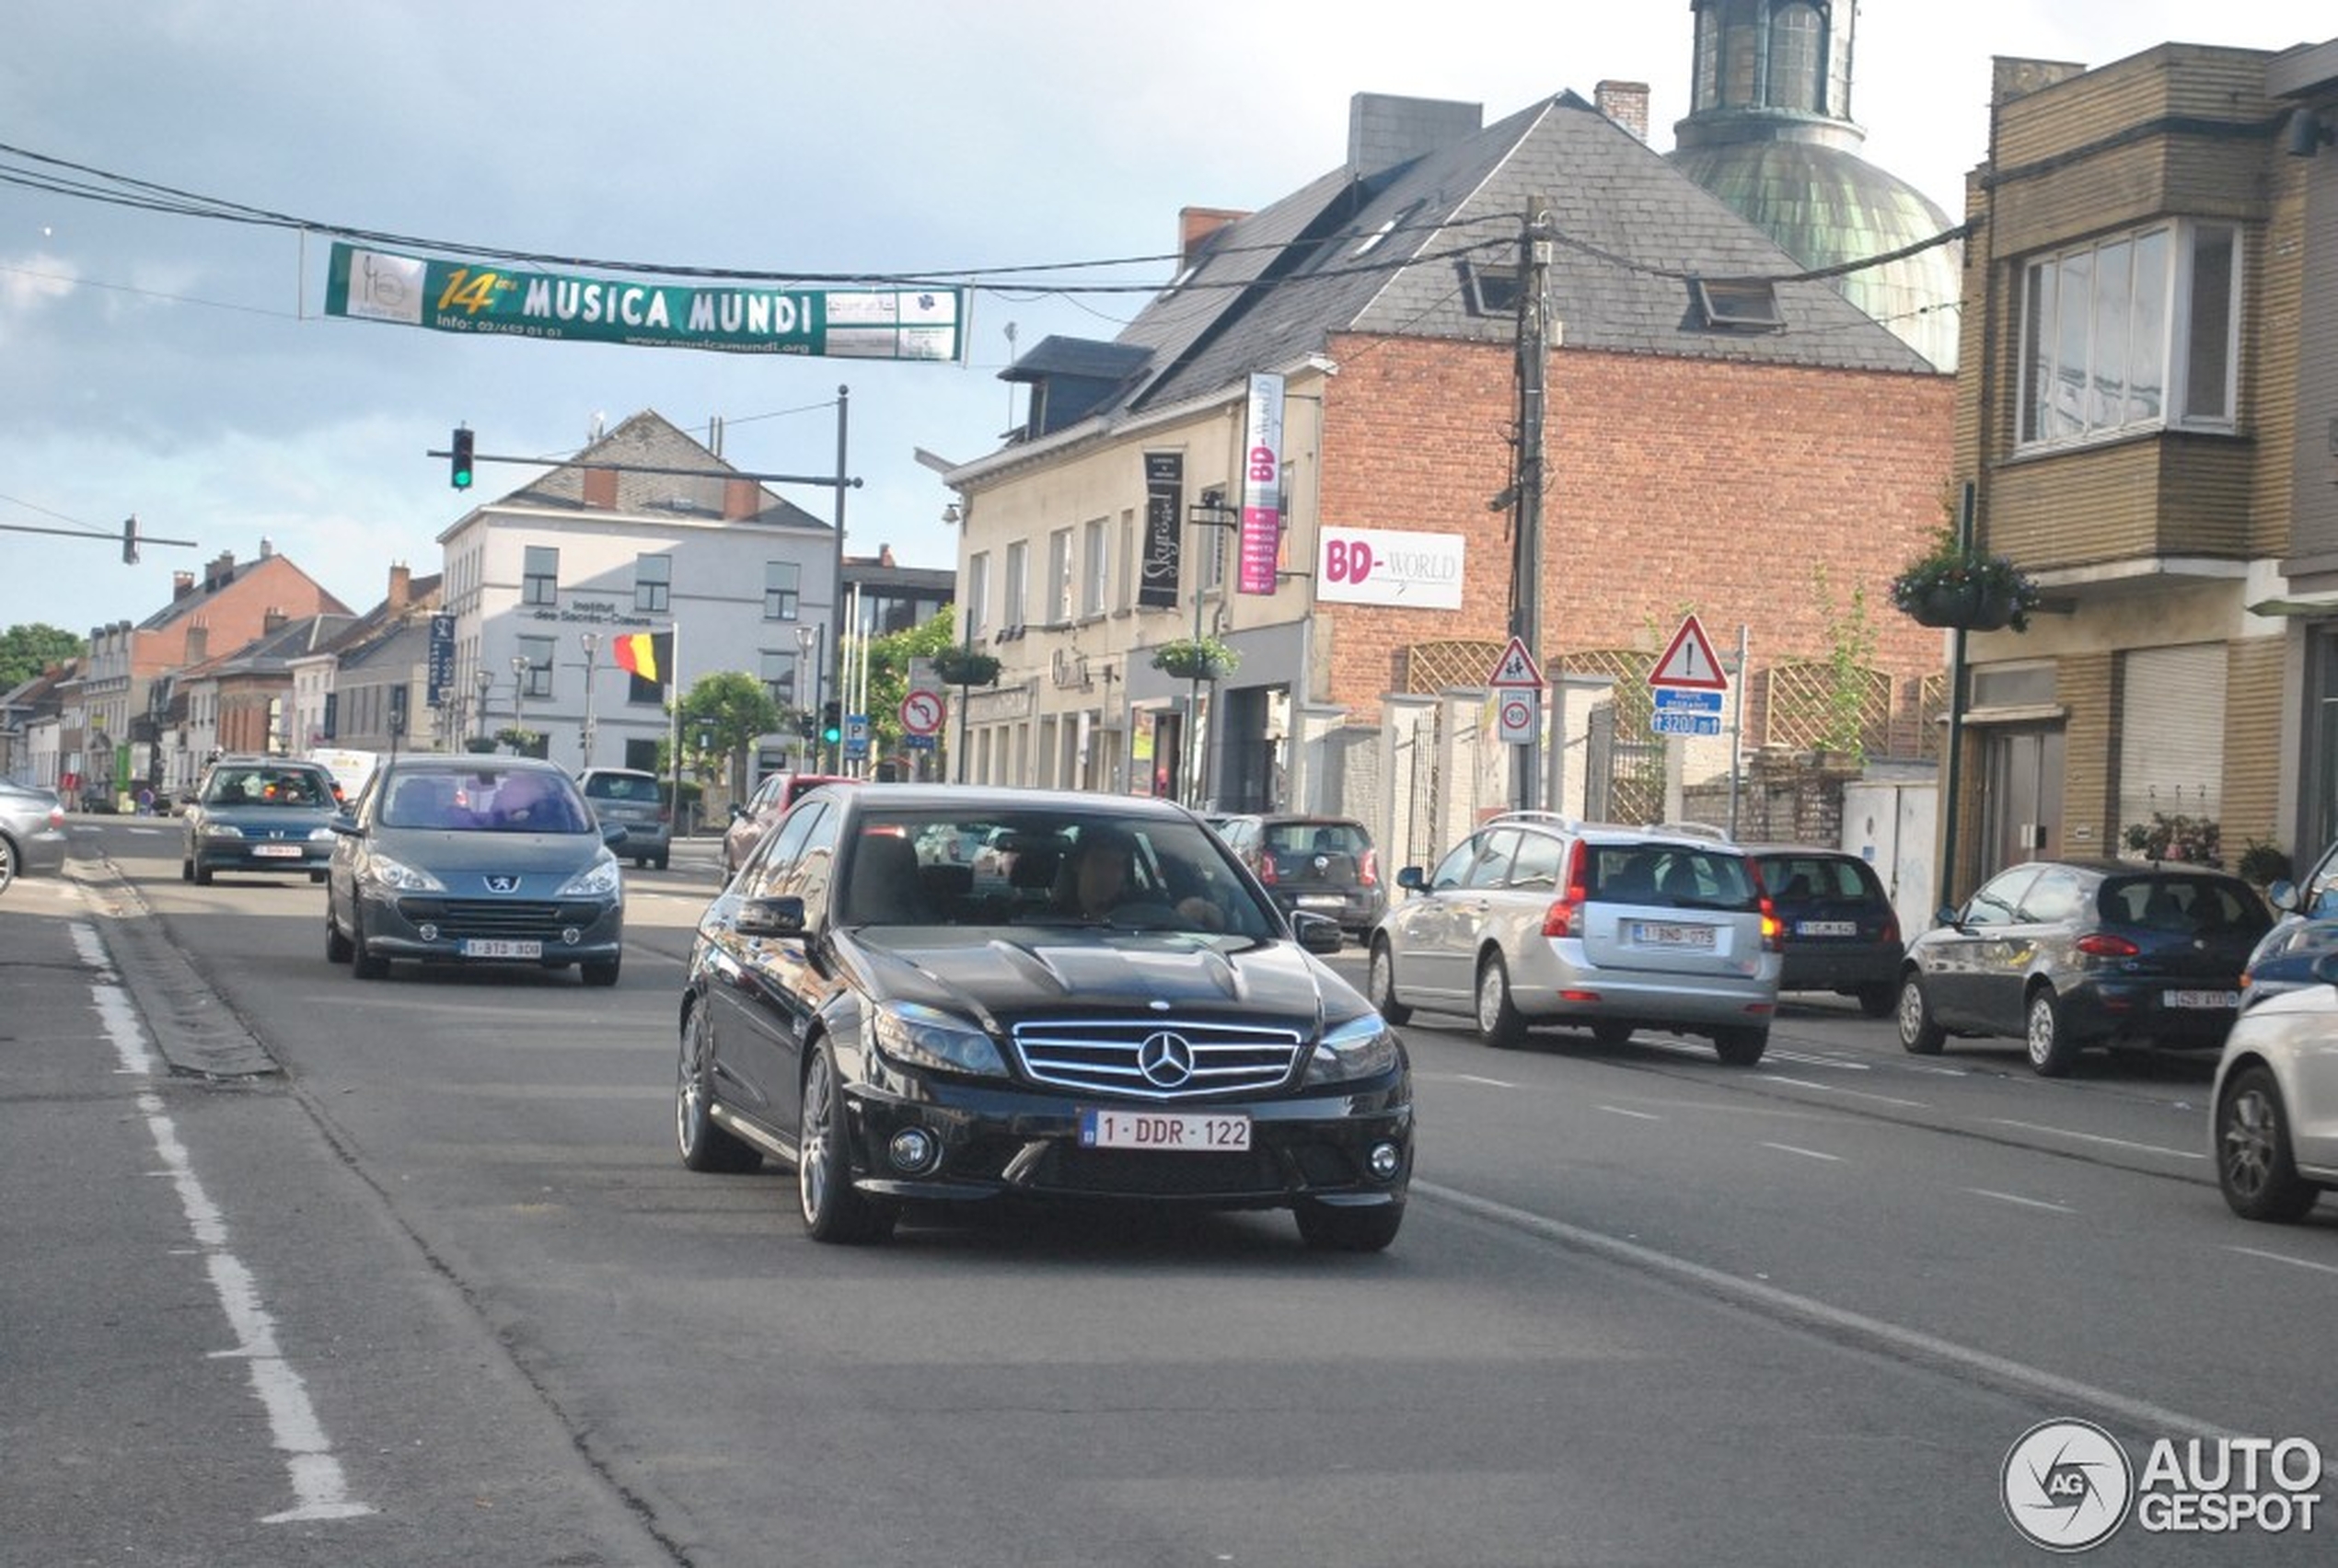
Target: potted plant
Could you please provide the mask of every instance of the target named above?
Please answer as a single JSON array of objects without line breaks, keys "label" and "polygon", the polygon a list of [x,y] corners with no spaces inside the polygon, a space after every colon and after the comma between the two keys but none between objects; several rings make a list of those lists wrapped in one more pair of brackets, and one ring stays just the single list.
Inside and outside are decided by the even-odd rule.
[{"label": "potted plant", "polygon": [[995,684],[1001,673],[1001,662],[994,656],[955,644],[943,647],[933,655],[932,663],[936,675],[946,684],[962,686],[990,686]]},{"label": "potted plant", "polygon": [[1179,679],[1217,681],[1233,673],[1239,666],[1240,655],[1231,646],[1211,636],[1173,640],[1153,650],[1152,666]]},{"label": "potted plant", "polygon": [[2130,824],[2122,831],[2124,848],[2148,860],[2220,865],[2220,825],[2216,820],[2155,812],[2150,824]]},{"label": "potted plant", "polygon": [[2037,607],[2040,594],[2034,582],[2005,557],[1962,543],[1953,527],[1943,529],[1927,553],[1909,563],[1891,582],[1894,605],[1922,625],[1973,630],[2027,629],[2029,613]]}]

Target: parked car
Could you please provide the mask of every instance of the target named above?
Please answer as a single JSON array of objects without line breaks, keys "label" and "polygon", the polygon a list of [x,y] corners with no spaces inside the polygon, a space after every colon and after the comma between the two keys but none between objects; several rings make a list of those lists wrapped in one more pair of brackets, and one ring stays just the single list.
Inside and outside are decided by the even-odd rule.
[{"label": "parked car", "polygon": [[2212,1150],[2221,1191],[2233,1212],[2248,1219],[2286,1222],[2303,1218],[2324,1188],[2338,1182],[2338,952],[2324,951],[2312,961],[2312,983],[2266,998],[2240,1016],[2225,1039],[2212,1096]]},{"label": "parked car", "polygon": [[1386,910],[1386,890],[1380,874],[1377,854],[1370,831],[1362,823],[1344,817],[1282,813],[1220,813],[1205,819],[1258,879],[1277,905],[1289,912],[1304,910],[1336,918],[1343,929],[1361,940]]},{"label": "parked car", "polygon": [[333,774],[318,764],[277,756],[231,755],[213,761],[179,816],[182,825],[182,880],[208,886],[219,872],[256,873],[276,876],[304,873],[313,882],[324,882],[335,838],[330,825],[343,805]]},{"label": "parked car", "polygon": [[2078,859],[2030,862],[2000,872],[1983,884],[1962,908],[1943,908],[1939,925],[1911,941],[1902,973],[1898,1021],[1903,1048],[1916,1054],[1938,1054],[1950,1035],[2024,1040],[2031,1066],[2043,1077],[2066,1076],[2088,1045],[2149,1042],[2167,1046],[2219,1046],[2240,1010],[2240,976],[2251,951],[2271,927],[2271,915],[2253,888],[2235,875],[2188,864]]},{"label": "parked car", "polygon": [[336,819],[325,914],[327,957],[368,980],[388,976],[392,960],[578,966],[586,986],[613,986],[619,976],[623,919],[622,871],[610,846],[623,844],[625,828],[599,823],[567,773],[550,762],[520,756],[411,754],[384,763],[353,813]]},{"label": "parked car", "polygon": [[1431,871],[1406,866],[1396,880],[1410,895],[1394,905],[1372,934],[1368,995],[1384,1017],[1401,1026],[1417,1009],[1468,1013],[1489,1045],[1514,1045],[1534,1023],[1586,1027],[1602,1043],[1620,1043],[1642,1028],[1709,1035],[1722,1061],[1750,1066],[1765,1051],[1782,971],[1782,935],[1751,857],[1742,847],[1696,831],[1586,824],[1548,813],[1516,813],[1495,818],[1455,846]]},{"label": "parked car", "polygon": [[623,854],[638,868],[666,869],[670,862],[672,813],[663,781],[655,774],[642,770],[609,767],[589,767],[579,776],[578,786],[600,823],[624,826]]},{"label": "parked car", "polygon": [[804,773],[777,773],[766,776],[745,803],[734,803],[730,810],[731,820],[723,838],[721,851],[722,871],[726,882],[743,866],[773,824],[793,801],[810,790],[826,784],[857,782],[848,777]]},{"label": "parked car", "polygon": [[2267,889],[2267,898],[2279,913],[2274,926],[2251,953],[2242,977],[2241,1009],[2244,1012],[2266,997],[2313,984],[2312,964],[2318,954],[2338,944],[2338,843],[2332,845],[2300,883],[2276,879]]},{"label": "parked car", "polygon": [[1781,991],[1823,990],[1855,997],[1866,1017],[1890,1017],[1898,1000],[1900,966],[1905,952],[1897,916],[1879,875],[1862,857],[1843,849],[1789,845],[1749,846],[1780,924],[1784,945]]},{"label": "parked car", "polygon": [[5,892],[20,873],[53,873],[62,869],[67,844],[65,810],[55,793],[0,779],[0,892]]},{"label": "parked car", "polygon": [[[798,802],[704,913],[682,993],[675,1124],[680,1158],[694,1171],[747,1170],[768,1156],[793,1165],[804,1226],[820,1241],[866,1241],[888,1235],[904,1206],[1106,1201],[1227,1209],[1291,1208],[1309,1246],[1363,1251],[1384,1249],[1399,1230],[1411,1171],[1413,1113],[1407,1057],[1395,1032],[1315,955],[1337,950],[1337,924],[1304,913],[1287,919],[1192,813],[1163,801],[1101,794],[871,783],[817,790]],[[948,843],[1002,845],[985,863],[946,855]]]}]

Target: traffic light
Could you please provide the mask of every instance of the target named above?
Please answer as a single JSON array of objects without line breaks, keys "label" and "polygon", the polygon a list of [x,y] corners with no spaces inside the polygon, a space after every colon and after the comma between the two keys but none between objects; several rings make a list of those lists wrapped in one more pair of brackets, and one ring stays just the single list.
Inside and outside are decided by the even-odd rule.
[{"label": "traffic light", "polygon": [[799,715],[799,728],[801,735],[807,740],[814,738],[817,732],[818,725],[815,716],[807,710]]},{"label": "traffic light", "polygon": [[466,426],[457,426],[453,432],[452,441],[450,479],[452,487],[457,490],[467,490],[472,486],[474,464],[474,432]]},{"label": "traffic light", "polygon": [[836,744],[841,738],[841,713],[839,701],[831,698],[823,705],[821,738],[824,744]]},{"label": "traffic light", "polygon": [[122,559],[126,564],[136,564],[139,560],[138,520],[133,513],[122,525]]}]

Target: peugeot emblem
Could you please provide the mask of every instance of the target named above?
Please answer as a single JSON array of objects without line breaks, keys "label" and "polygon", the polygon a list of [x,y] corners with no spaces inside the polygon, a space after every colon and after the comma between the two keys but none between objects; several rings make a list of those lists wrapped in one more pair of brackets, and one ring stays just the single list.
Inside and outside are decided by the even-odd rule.
[{"label": "peugeot emblem", "polygon": [[500,894],[513,893],[517,887],[520,880],[515,874],[490,874],[483,879],[488,891]]},{"label": "peugeot emblem", "polygon": [[1194,1055],[1190,1043],[1180,1034],[1163,1030],[1147,1036],[1139,1047],[1138,1065],[1144,1078],[1156,1088],[1171,1090],[1185,1086],[1193,1077]]}]

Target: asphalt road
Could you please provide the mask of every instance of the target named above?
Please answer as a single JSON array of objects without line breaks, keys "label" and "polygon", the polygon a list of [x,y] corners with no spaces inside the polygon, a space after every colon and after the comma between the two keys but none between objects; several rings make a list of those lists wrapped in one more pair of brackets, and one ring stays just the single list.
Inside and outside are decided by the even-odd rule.
[{"label": "asphalt road", "polygon": [[[670,1147],[674,1011],[690,925],[714,887],[712,841],[681,846],[668,872],[629,872],[631,950],[614,990],[527,971],[361,983],[323,957],[321,890],[299,881],[180,884],[169,823],[77,821],[73,882],[25,879],[0,902],[0,1175],[9,1244],[0,1251],[0,1563],[1120,1564],[2020,1563],[2046,1558],[2008,1524],[1998,1473],[2017,1438],[2051,1418],[2099,1422],[2139,1459],[2156,1438],[2309,1437],[2338,1458],[2338,1376],[2326,1351],[2338,1285],[2338,1200],[2300,1228],[2246,1227],[2224,1210],[2205,1158],[2206,1061],[2090,1058],[2071,1080],[2035,1079],[2010,1042],[1917,1060],[1846,1002],[1798,1000],[1758,1069],[1722,1068],[1701,1043],[1649,1036],[1612,1050],[1556,1032],[1504,1053],[1426,1013],[1405,1030],[1419,1081],[1420,1171],[1405,1232],[1386,1255],[1331,1258],[1302,1251],[1287,1216],[905,1227],[885,1248],[823,1249],[802,1238],[787,1171],[720,1179],[683,1171]],[[2332,1530],[2172,1535],[2130,1524],[2091,1556],[2105,1562],[2326,1561]]]}]

